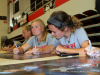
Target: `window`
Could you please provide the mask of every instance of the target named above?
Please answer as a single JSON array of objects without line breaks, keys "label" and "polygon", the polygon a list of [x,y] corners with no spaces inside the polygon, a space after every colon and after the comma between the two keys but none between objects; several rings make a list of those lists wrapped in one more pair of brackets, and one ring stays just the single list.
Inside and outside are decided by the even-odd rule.
[{"label": "window", "polygon": [[14,2],[13,7],[14,5],[14,11],[13,12],[14,14],[18,12],[19,10],[19,1],[17,0],[18,1]]},{"label": "window", "polygon": [[30,3],[31,1],[31,11],[35,11],[35,0],[31,0]]},{"label": "window", "polygon": [[[35,11],[41,7],[42,5],[42,0],[32,0],[30,1],[31,3],[31,11]],[[35,8],[35,4],[36,2],[36,6]]]}]

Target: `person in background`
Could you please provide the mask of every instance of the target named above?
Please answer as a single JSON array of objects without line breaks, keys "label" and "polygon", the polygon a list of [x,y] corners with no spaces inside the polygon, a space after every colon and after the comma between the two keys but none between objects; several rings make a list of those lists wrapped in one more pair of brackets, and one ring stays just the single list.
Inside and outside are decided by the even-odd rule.
[{"label": "person in background", "polygon": [[[100,55],[100,48],[96,47],[92,47],[92,50],[90,50],[90,46],[86,47],[85,49],[88,56],[93,57],[94,56],[95,57],[99,57]],[[100,0],[96,0],[95,3],[95,8],[100,15]]]},{"label": "person in background", "polygon": [[[52,41],[52,39],[53,39],[51,34],[48,33],[44,23],[41,19],[36,19],[34,20],[33,20],[31,24],[32,32],[33,35],[35,35],[31,37],[27,42],[28,43],[26,43],[19,48],[14,48],[13,51],[14,54],[23,53],[27,51],[27,49],[29,49],[32,45],[33,47],[33,49],[39,49],[37,48],[41,49],[45,47],[50,45]],[[32,53],[32,50],[29,52]]]},{"label": "person in background", "polygon": [[49,29],[51,30],[51,34],[55,36],[55,38],[53,40],[52,44],[50,44],[50,45],[46,47],[41,50],[33,50],[34,55],[35,54],[40,53],[38,54],[49,53],[52,51],[56,49],[56,53],[58,54],[63,53],[80,53],[78,54],[83,55],[87,54],[85,52],[85,46],[86,48],[89,44],[89,41],[87,40],[89,40],[86,32],[82,26],[83,25],[76,17],[72,16],[72,17],[65,12],[63,11],[57,11],[53,12],[47,21]]},{"label": "person in background", "polygon": [[17,41],[15,41],[16,45],[15,45],[13,40],[11,39],[7,39],[5,42],[5,48],[4,46],[3,51],[13,51],[14,47],[15,49],[17,44],[17,48],[19,46],[22,46],[21,42]]},{"label": "person in background", "polygon": [[25,26],[22,30],[23,35],[22,33],[22,35],[25,39],[24,43],[23,41],[23,46],[30,38],[31,36],[32,38],[31,26],[32,25],[27,25],[29,26]]},{"label": "person in background", "polygon": [[[25,39],[25,40],[22,44],[24,45],[32,36],[31,25],[27,25],[29,26],[25,26],[22,30],[23,35],[22,33],[22,35]],[[31,50],[32,47],[28,49],[28,51]]]}]

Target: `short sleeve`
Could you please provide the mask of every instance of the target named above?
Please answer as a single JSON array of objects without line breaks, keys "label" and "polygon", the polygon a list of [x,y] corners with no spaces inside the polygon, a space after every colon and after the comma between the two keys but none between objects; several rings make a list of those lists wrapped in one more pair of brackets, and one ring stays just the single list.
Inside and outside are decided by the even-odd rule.
[{"label": "short sleeve", "polygon": [[47,40],[47,46],[49,46],[51,44],[54,37],[50,34],[48,34],[47,37],[46,42]]},{"label": "short sleeve", "polygon": [[33,46],[33,44],[35,37],[33,36],[25,43],[27,43],[31,46]]},{"label": "short sleeve", "polygon": [[57,47],[57,46],[62,44],[60,42],[58,38],[57,40],[54,36],[52,43],[53,46]]},{"label": "short sleeve", "polygon": [[85,41],[89,40],[89,39],[85,30],[81,27],[82,28],[79,28],[76,32],[77,38],[80,45]]},{"label": "short sleeve", "polygon": [[16,45],[18,46],[22,46],[22,43],[18,41],[15,41]]},{"label": "short sleeve", "polygon": [[26,39],[23,43],[23,45],[29,40]]}]

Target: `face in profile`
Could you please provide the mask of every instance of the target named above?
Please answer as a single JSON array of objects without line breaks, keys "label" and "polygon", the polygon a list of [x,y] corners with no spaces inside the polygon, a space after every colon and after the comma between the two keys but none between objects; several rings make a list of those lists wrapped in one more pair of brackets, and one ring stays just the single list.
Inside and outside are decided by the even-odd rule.
[{"label": "face in profile", "polygon": [[51,35],[53,35],[58,39],[62,38],[65,34],[65,32],[60,30],[53,25],[48,25],[49,28],[51,32]]},{"label": "face in profile", "polygon": [[31,26],[32,28],[32,34],[36,36],[42,35],[43,30],[39,22],[38,21],[34,21],[36,22],[33,22]]},{"label": "face in profile", "polygon": [[28,31],[24,29],[22,31],[23,34],[21,35],[26,39],[28,39],[31,34],[31,31]]}]

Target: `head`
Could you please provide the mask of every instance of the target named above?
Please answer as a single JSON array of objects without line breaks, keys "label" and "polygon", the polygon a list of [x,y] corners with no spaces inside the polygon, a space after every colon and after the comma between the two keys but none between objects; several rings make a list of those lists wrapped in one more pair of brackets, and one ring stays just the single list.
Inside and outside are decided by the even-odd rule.
[{"label": "head", "polygon": [[29,26],[25,26],[22,30],[23,35],[22,33],[22,35],[25,39],[29,39],[32,35],[31,29],[31,25],[27,25]]},{"label": "head", "polygon": [[[59,38],[63,37],[66,33],[67,31],[68,33],[70,29],[70,32],[75,32],[76,28],[80,28],[81,27],[81,23],[78,22],[81,22],[74,17],[72,17],[65,12],[63,11],[56,11],[54,12],[53,12],[47,22],[48,24],[49,29],[53,32],[51,34],[55,36],[55,37],[59,39]],[[76,22],[76,20],[77,20],[77,21]]]},{"label": "head", "polygon": [[37,37],[40,36],[41,36],[41,41],[44,41],[46,38],[47,33],[46,29],[45,24],[41,19],[36,19],[32,21],[31,26],[33,35]]},{"label": "head", "polygon": [[13,40],[11,39],[7,39],[5,42],[5,46],[11,48],[14,44]]},{"label": "head", "polygon": [[100,15],[100,0],[96,0],[95,4],[95,8],[98,12]]}]

